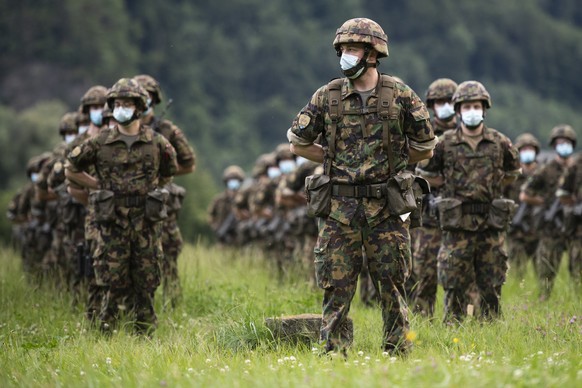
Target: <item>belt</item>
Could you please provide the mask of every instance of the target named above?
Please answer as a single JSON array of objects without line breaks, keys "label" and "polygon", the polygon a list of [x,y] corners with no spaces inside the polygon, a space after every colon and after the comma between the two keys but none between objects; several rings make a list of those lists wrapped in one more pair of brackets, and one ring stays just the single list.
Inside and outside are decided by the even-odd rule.
[{"label": "belt", "polygon": [[377,184],[363,185],[359,185],[337,184],[332,185],[332,196],[340,196],[360,198],[375,198],[379,199],[385,196],[386,190],[386,183],[379,183]]},{"label": "belt", "polygon": [[472,202],[474,203],[463,203],[462,206],[462,210],[463,214],[485,214],[489,212],[490,204],[488,203],[476,202]]},{"label": "belt", "polygon": [[145,205],[145,196],[141,196],[137,195],[135,196],[116,196],[114,199],[115,204],[119,206],[126,207],[130,208],[141,207]]}]

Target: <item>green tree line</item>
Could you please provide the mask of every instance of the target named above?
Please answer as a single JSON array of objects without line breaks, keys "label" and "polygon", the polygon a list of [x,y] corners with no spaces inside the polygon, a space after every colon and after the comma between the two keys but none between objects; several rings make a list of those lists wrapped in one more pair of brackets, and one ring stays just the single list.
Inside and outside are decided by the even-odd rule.
[{"label": "green tree line", "polygon": [[381,62],[380,71],[399,76],[423,98],[427,87],[435,78],[448,77],[460,82],[469,79],[481,80],[492,94],[493,108],[488,114],[488,124],[514,138],[523,131],[533,132],[545,145],[550,129],[558,123],[570,123],[578,131],[582,116],[577,108],[582,102],[582,77],[578,76],[582,55],[582,11],[576,0],[491,0],[487,2],[442,0],[395,0],[388,2],[356,0],[336,1],[231,0],[223,2],[156,1],[80,0],[0,0],[0,148],[1,198],[8,198],[25,180],[24,169],[28,158],[50,149],[59,141],[57,131],[60,115],[78,107],[80,97],[93,84],[111,85],[119,78],[147,72],[160,81],[165,98],[175,101],[166,115],[184,130],[198,154],[198,168],[195,174],[178,181],[189,188],[188,203],[181,219],[187,239],[208,231],[204,226],[206,207],[212,195],[221,189],[220,174],[228,164],[239,164],[248,172],[257,156],[285,140],[285,132],[292,119],[318,86],[342,74],[331,44],[336,29],[349,17],[368,16],[382,25],[389,38],[390,56]]}]

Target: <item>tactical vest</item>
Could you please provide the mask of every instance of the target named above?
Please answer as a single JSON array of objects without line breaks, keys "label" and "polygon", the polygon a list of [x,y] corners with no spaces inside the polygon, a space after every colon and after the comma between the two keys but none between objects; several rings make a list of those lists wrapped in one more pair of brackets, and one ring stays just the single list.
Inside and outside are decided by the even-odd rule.
[{"label": "tactical vest", "polygon": [[[160,153],[155,141],[156,134],[154,133],[151,142],[136,141],[132,146],[140,145],[140,153],[142,156],[140,160],[142,164],[141,168],[143,173],[146,178],[147,185],[140,190],[140,193],[133,193],[119,192],[119,190],[115,190],[111,187],[112,179],[100,179],[101,188],[114,191],[117,194],[137,194],[144,195],[156,188],[158,180],[158,174],[160,162]],[[116,174],[116,170],[120,169],[119,163],[114,160],[115,149],[119,146],[119,142],[123,143],[123,147],[127,146],[122,140],[107,144],[106,141],[112,131],[101,131],[96,139],[100,147],[99,154],[99,159],[97,163],[98,173],[101,177],[110,177]],[[151,129],[146,126],[146,131]]]},{"label": "tactical vest", "polygon": [[[377,113],[382,122],[383,130],[383,149],[387,153],[390,167],[390,176],[395,174],[394,168],[395,168],[394,152],[391,145],[391,130],[395,129],[402,134],[399,117],[399,110],[393,102],[394,98],[394,89],[396,81],[391,77],[385,74],[380,74],[380,89],[378,97],[378,102],[376,107],[369,107],[364,113],[364,109],[352,110],[344,110],[341,98],[341,91],[344,80],[343,78],[334,79],[328,83],[328,109],[330,118],[332,122],[329,130],[326,135],[329,145],[327,154],[329,161],[326,165],[326,174],[329,175],[332,162],[335,156],[337,123],[342,120],[343,114],[354,115],[361,115],[373,113]],[[365,104],[364,100],[361,104]]]}]

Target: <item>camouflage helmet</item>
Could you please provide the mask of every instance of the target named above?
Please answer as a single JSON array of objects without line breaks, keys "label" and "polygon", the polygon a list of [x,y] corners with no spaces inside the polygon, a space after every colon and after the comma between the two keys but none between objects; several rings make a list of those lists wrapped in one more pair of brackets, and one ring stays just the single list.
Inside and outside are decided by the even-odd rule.
[{"label": "camouflage helmet", "polygon": [[453,96],[458,86],[456,82],[448,78],[439,78],[432,82],[429,86],[426,92],[426,107],[433,108],[435,100],[444,99],[452,99]]},{"label": "camouflage helmet", "polygon": [[295,155],[291,152],[289,143],[282,143],[277,146],[275,150],[275,154],[277,162],[288,159],[295,159]]},{"label": "camouflage helmet", "polygon": [[536,153],[540,153],[540,144],[536,137],[533,135],[529,133],[523,133],[516,138],[514,146],[519,150],[524,147],[526,146],[530,146],[536,149]]},{"label": "camouflage helmet", "polygon": [[145,111],[146,109],[148,94],[146,90],[136,81],[130,78],[121,78],[107,91],[107,104],[112,111],[113,109],[113,103],[116,98],[134,98],[138,110]]},{"label": "camouflage helmet", "polygon": [[550,141],[549,145],[553,147],[555,142],[557,138],[564,138],[572,141],[574,148],[576,145],[577,138],[575,130],[569,125],[565,124],[561,124],[556,126],[551,130],[550,137]]},{"label": "camouflage helmet", "polygon": [[94,105],[98,105],[103,106],[106,102],[107,88],[104,86],[98,85],[92,87],[85,93],[81,99],[81,109],[82,113],[89,114],[89,106]]},{"label": "camouflage helmet", "polygon": [[345,21],[341,27],[337,29],[333,45],[337,52],[339,53],[340,44],[345,43],[363,43],[368,44],[378,52],[377,58],[387,57],[389,55],[388,48],[388,38],[379,24],[368,18],[356,18]]},{"label": "camouflage helmet", "polygon": [[71,112],[65,113],[62,117],[60,121],[59,128],[59,133],[62,135],[66,133],[73,132],[78,132],[79,116],[78,112],[74,111],[76,112]]},{"label": "camouflage helmet", "polygon": [[134,81],[135,80],[147,91],[153,95],[152,105],[156,105],[162,102],[162,95],[161,88],[158,82],[152,77],[146,74],[142,74],[134,77]]},{"label": "camouflage helmet", "polygon": [[452,101],[456,111],[459,104],[463,102],[470,101],[483,101],[485,110],[491,108],[492,104],[491,98],[489,93],[486,89],[481,83],[477,81],[472,80],[460,83],[457,88],[452,97]]},{"label": "camouflage helmet", "polygon": [[33,173],[38,173],[41,171],[42,167],[52,156],[52,152],[45,152],[41,154],[33,157],[29,159],[27,163],[26,172],[29,179]]},{"label": "camouflage helmet", "polygon": [[268,167],[276,166],[277,162],[275,153],[267,153],[259,156],[256,161],[252,171],[252,174],[254,178],[267,174]]},{"label": "camouflage helmet", "polygon": [[237,179],[243,181],[245,178],[245,174],[241,167],[240,167],[236,165],[231,165],[226,168],[223,173],[223,181],[226,181],[225,182],[230,179]]}]

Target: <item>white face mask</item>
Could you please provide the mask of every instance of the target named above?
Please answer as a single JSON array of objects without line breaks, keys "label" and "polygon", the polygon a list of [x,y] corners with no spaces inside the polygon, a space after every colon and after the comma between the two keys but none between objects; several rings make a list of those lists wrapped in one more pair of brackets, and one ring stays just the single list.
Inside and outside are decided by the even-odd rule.
[{"label": "white face mask", "polygon": [[281,172],[279,168],[277,167],[269,167],[267,171],[267,174],[270,179],[274,179],[280,176],[281,176]]},{"label": "white face mask", "polygon": [[561,157],[566,158],[570,156],[573,152],[573,147],[572,143],[568,142],[564,142],[564,143],[557,144],[555,148],[556,151]]},{"label": "white face mask", "polygon": [[237,179],[228,179],[226,183],[228,189],[234,191],[238,190],[239,189],[241,185],[241,181]]},{"label": "white face mask", "polygon": [[449,103],[448,102],[443,105],[435,106],[435,113],[438,119],[445,120],[451,118],[455,113],[453,106]]},{"label": "white face mask", "polygon": [[520,159],[521,163],[528,164],[529,164],[535,161],[536,157],[536,151],[529,149],[524,150],[520,151]]},{"label": "white face mask", "polygon": [[[340,61],[340,66],[341,68],[344,72],[353,68],[358,64],[360,60],[358,56],[343,53],[341,56]],[[348,78],[353,79],[355,79],[359,77],[365,69],[365,66],[358,71],[354,74],[348,77]]]},{"label": "white face mask", "polygon": [[134,115],[135,109],[133,108],[126,108],[119,106],[121,107],[118,107],[114,108],[113,115],[116,121],[123,125],[124,124],[129,123],[132,119]]},{"label": "white face mask", "polygon": [[461,118],[463,123],[468,127],[474,127],[478,126],[482,121],[483,123],[483,110],[479,109],[469,109],[471,110],[461,112]]},{"label": "white face mask", "polygon": [[90,118],[93,124],[97,126],[101,126],[102,124],[102,117],[103,110],[101,109],[91,109],[90,112]]},{"label": "white face mask", "polygon": [[76,137],[78,135],[72,134],[68,134],[64,136],[64,140],[66,144],[70,144]]},{"label": "white face mask", "polygon": [[78,127],[78,133],[79,135],[83,134],[88,131],[89,126],[85,125],[83,125]]},{"label": "white face mask", "polygon": [[296,167],[296,162],[293,160],[283,160],[279,162],[279,168],[283,174],[288,174],[294,171]]},{"label": "white face mask", "polygon": [[30,177],[32,182],[37,182],[39,177],[39,174],[37,173],[31,173],[31,177]]}]

